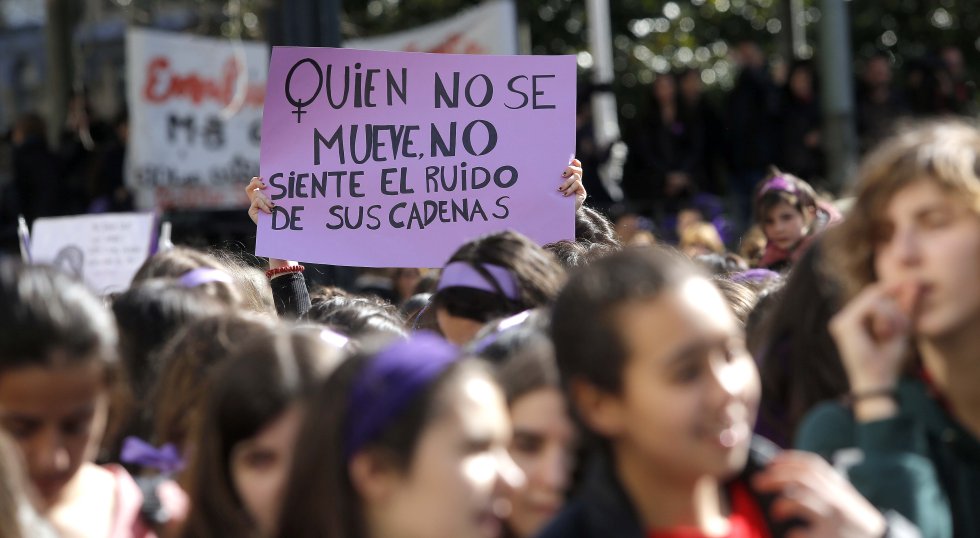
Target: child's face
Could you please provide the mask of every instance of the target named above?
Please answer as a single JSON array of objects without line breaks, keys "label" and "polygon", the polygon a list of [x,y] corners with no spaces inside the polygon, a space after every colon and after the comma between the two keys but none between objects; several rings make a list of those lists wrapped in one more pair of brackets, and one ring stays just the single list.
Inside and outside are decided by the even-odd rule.
[{"label": "child's face", "polygon": [[925,337],[937,337],[980,319],[980,218],[962,201],[944,191],[932,181],[918,181],[897,192],[886,206],[884,217],[876,233],[874,265],[877,278],[887,285],[915,286],[918,299],[914,308],[914,330]]},{"label": "child's face", "polygon": [[105,430],[110,399],[104,366],[96,359],[75,365],[60,367],[25,367],[0,373],[0,426],[16,440],[26,461],[30,478],[46,506],[50,507],[58,502],[62,493],[76,475],[82,464],[94,460]]},{"label": "child's face", "polygon": [[768,241],[773,243],[778,247],[785,250],[791,249],[807,234],[807,220],[803,214],[787,202],[780,202],[769,210],[765,216],[763,223],[763,231]]},{"label": "child's face", "polygon": [[513,511],[508,522],[517,535],[523,537],[536,536],[557,513],[563,505],[572,470],[576,440],[575,428],[569,416],[563,394],[557,388],[541,388],[519,397],[512,403],[511,412],[514,434],[510,449],[511,456],[524,473],[527,481],[524,488],[515,489],[510,499]]},{"label": "child's face", "polygon": [[254,436],[238,443],[232,448],[230,468],[234,485],[247,511],[252,517],[257,526],[261,536],[274,536],[280,510],[280,502],[293,457],[293,451],[303,416],[302,407],[298,404],[293,404]]},{"label": "child's face", "polygon": [[499,389],[489,378],[473,375],[448,387],[442,398],[441,413],[426,426],[419,439],[410,468],[386,479],[385,486],[368,488],[377,492],[374,499],[368,501],[369,527],[380,535],[425,536],[432,538],[493,538],[500,535],[504,513],[499,509],[512,488],[521,486],[524,477],[507,452],[511,431],[503,396]]},{"label": "child's face", "polygon": [[604,435],[612,440],[615,452],[629,454],[647,468],[671,480],[691,481],[707,476],[724,479],[744,468],[760,395],[760,384],[755,364],[745,347],[744,336],[719,291],[707,280],[694,276],[676,288],[664,292],[655,298],[623,305],[616,316],[628,355],[624,368],[620,395],[606,396],[609,401]]}]

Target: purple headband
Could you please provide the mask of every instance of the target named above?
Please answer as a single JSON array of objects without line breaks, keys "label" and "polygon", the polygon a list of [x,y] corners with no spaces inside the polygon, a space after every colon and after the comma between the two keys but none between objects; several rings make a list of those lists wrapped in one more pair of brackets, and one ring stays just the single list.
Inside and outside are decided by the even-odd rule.
[{"label": "purple headband", "polygon": [[190,271],[182,275],[179,280],[180,283],[183,287],[190,288],[213,282],[221,282],[233,284],[232,278],[226,273],[218,269],[208,268],[199,268]]},{"label": "purple headband", "polygon": [[495,294],[502,292],[508,298],[515,301],[519,300],[519,288],[516,280],[509,270],[501,266],[483,263],[479,265],[489,273],[499,286],[500,291],[490,282],[473,266],[466,262],[453,262],[443,268],[439,283],[437,288],[437,292],[449,287],[465,287],[489,292]]},{"label": "purple headband", "polygon": [[362,372],[358,375],[349,397],[346,421],[345,459],[349,461],[352,456],[375,439],[419,393],[458,359],[459,353],[455,347],[433,333],[419,332],[407,340],[394,343],[373,357]]},{"label": "purple headband", "polygon": [[779,273],[766,269],[750,269],[750,270],[739,272],[734,274],[729,277],[731,281],[741,284],[748,283],[760,283],[775,278],[779,278]]},{"label": "purple headband", "polygon": [[759,191],[758,197],[761,197],[765,194],[771,191],[780,191],[792,194],[798,194],[798,188],[787,180],[783,175],[776,175],[765,182]]}]

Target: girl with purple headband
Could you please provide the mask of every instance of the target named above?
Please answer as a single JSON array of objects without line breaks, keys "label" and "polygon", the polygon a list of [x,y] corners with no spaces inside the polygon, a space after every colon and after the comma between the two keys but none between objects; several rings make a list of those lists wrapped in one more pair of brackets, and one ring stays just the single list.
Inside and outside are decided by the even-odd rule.
[{"label": "girl with purple headband", "polygon": [[801,179],[773,168],[770,174],[757,188],[754,205],[754,215],[756,223],[761,229],[767,241],[763,256],[758,265],[759,267],[780,271],[789,267],[801,256],[815,236],[828,226],[840,221],[841,217],[838,211],[832,206],[819,200],[812,187]]},{"label": "girl with purple headband", "polygon": [[489,321],[521,312],[528,309],[547,305],[557,295],[564,280],[564,273],[551,254],[524,236],[512,231],[505,231],[481,237],[465,244],[454,253],[444,268],[435,294],[429,308],[436,308],[439,329],[448,340],[456,344],[465,344]]},{"label": "girl with purple headband", "polygon": [[504,396],[488,369],[475,359],[459,359],[457,349],[432,333],[417,333],[411,339],[357,354],[340,365],[313,397],[297,445],[289,488],[284,497],[278,536],[293,538],[377,538],[399,536],[424,536],[430,538],[494,538],[500,536],[503,520],[510,513],[506,497],[509,489],[520,486],[524,477],[506,452],[511,433]]}]

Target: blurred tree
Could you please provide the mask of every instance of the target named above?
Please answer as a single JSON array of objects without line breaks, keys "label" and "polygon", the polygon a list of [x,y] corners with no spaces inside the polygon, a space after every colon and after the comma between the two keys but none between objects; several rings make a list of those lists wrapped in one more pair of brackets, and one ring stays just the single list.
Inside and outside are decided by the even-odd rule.
[{"label": "blurred tree", "polygon": [[[689,67],[702,69],[702,79],[710,90],[726,89],[732,84],[734,73],[728,56],[730,44],[741,39],[753,39],[774,55],[780,48],[781,35],[786,31],[780,0],[610,0],[616,59],[617,85],[621,115],[628,120],[642,113],[646,105],[649,84],[657,73]],[[849,2],[856,60],[880,52],[889,54],[899,69],[913,59],[933,54],[943,46],[957,46],[967,60],[967,72],[980,72],[980,59],[975,52],[980,49],[980,12],[970,8],[976,0],[878,0],[874,2]],[[578,54],[580,68],[586,69],[592,64],[587,49],[585,6],[583,0],[516,0],[519,16],[530,25],[533,52],[537,54]],[[480,3],[476,0],[344,0],[344,33],[347,37],[378,35],[408,28],[450,16],[462,9]],[[804,57],[819,52],[814,25],[819,22],[821,14],[814,0],[804,0],[802,16],[806,25],[809,48],[802,50]]]}]

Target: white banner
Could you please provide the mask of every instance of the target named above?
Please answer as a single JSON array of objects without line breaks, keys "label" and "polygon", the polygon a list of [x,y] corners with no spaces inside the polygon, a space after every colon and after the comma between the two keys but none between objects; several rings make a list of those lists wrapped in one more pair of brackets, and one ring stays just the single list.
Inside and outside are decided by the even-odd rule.
[{"label": "white banner", "polygon": [[372,38],[349,40],[344,43],[344,47],[368,50],[469,54],[492,54],[509,55],[518,54],[518,44],[516,20],[516,11],[512,0],[491,0],[450,18],[406,31]]},{"label": "white banner", "polygon": [[31,236],[31,258],[33,263],[52,265],[65,272],[83,280],[97,293],[102,295],[127,289],[134,275],[149,255],[155,235],[155,215],[148,213],[115,213],[109,214],[35,219]]},{"label": "white banner", "polygon": [[240,42],[134,28],[127,33],[127,72],[130,121],[128,183],[134,191],[138,208],[149,209],[242,207],[248,203],[241,186],[258,173],[261,121],[268,66],[268,48],[264,44]]}]

